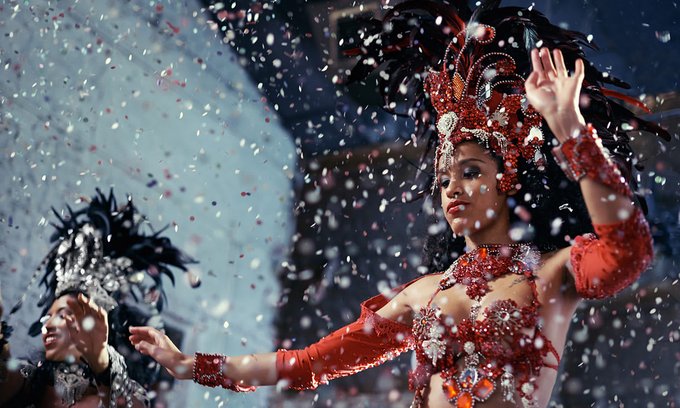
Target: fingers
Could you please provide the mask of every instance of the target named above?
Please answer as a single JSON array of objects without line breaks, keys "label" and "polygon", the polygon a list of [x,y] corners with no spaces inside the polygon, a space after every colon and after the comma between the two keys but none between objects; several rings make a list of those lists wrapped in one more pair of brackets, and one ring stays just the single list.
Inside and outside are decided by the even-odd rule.
[{"label": "fingers", "polygon": [[568,74],[567,70],[561,50],[557,49],[553,49],[553,57],[554,59],[556,72],[558,77],[564,77],[568,76]]},{"label": "fingers", "polygon": [[163,366],[167,367],[169,366],[173,356],[172,352],[169,351],[157,345],[144,340],[141,340],[135,344],[135,349],[142,354],[150,356]]},{"label": "fingers", "polygon": [[157,359],[155,355],[158,349],[158,347],[143,340],[142,340],[135,344],[135,349],[142,354],[145,355],[149,356],[155,359]]},{"label": "fingers", "polygon": [[66,322],[70,337],[78,350],[83,354],[87,354],[90,348],[88,345],[86,340],[89,336],[82,336],[83,331],[73,316],[67,316],[63,318]]},{"label": "fingers", "polygon": [[541,48],[539,52],[541,62],[543,67],[543,71],[544,71],[546,75],[556,75],[556,71],[550,53],[547,48]]},{"label": "fingers", "polygon": [[131,334],[129,338],[131,342],[135,346],[143,341],[149,344],[161,345],[163,339],[163,335],[157,329],[150,327],[135,327],[131,326],[129,330]]},{"label": "fingers", "polygon": [[70,297],[67,300],[67,304],[73,313],[80,319],[86,315],[103,316],[107,314],[105,309],[97,305],[93,299],[89,298],[83,294],[78,294],[76,298]]},{"label": "fingers", "polygon": [[193,359],[187,357],[177,350],[169,350],[155,345],[141,339],[135,346],[135,349],[142,354],[149,356],[155,360],[169,372],[173,377],[180,379],[188,379],[192,378],[191,368],[193,365]]},{"label": "fingers", "polygon": [[103,307],[98,306],[94,300],[82,294],[78,294],[76,298],[71,297],[67,300],[67,304],[73,313],[76,321],[81,328],[89,332],[96,328],[99,330],[108,330],[108,315],[106,311]]},{"label": "fingers", "polygon": [[154,334],[161,334],[158,330],[152,327],[146,326],[130,326],[129,328],[129,332],[133,335],[137,335],[152,338]]},{"label": "fingers", "polygon": [[153,336],[137,334],[133,334],[135,335],[128,336],[132,344],[135,345],[140,342],[142,341],[146,341],[148,343],[158,344]]},{"label": "fingers", "polygon": [[81,303],[86,311],[90,311],[95,314],[102,315],[106,313],[104,309],[96,304],[96,302],[91,298],[89,298],[83,294],[79,294],[78,299]]},{"label": "fingers", "polygon": [[81,330],[74,317],[72,316],[65,316],[64,319],[66,322],[72,338],[77,338],[79,335]]},{"label": "fingers", "polygon": [[539,49],[533,49],[531,52],[532,72],[536,73],[533,83],[537,86],[539,86],[545,81],[551,81],[556,77],[566,76],[566,70],[561,52],[558,49],[554,50],[555,57],[555,61],[557,64],[557,69],[553,62],[550,51],[546,48],[541,48]]},{"label": "fingers", "polygon": [[538,82],[540,75],[538,72],[534,71],[526,78],[525,83],[525,89],[526,89],[528,93],[529,91],[534,89],[538,86]]},{"label": "fingers", "polygon": [[152,330],[156,330],[152,328],[147,326],[130,326],[129,329],[130,333],[137,334],[147,333]]},{"label": "fingers", "polygon": [[577,59],[575,65],[575,67],[574,76],[580,80],[582,80],[583,79],[585,74],[583,73],[585,72],[584,63],[582,59]]},{"label": "fingers", "polygon": [[[532,78],[531,83],[536,86],[540,86],[544,80],[551,81],[557,78],[569,78],[570,76],[565,63],[564,56],[560,49],[553,49],[552,53],[546,48],[541,48],[531,50],[531,59],[533,72],[537,73],[537,76],[530,75],[527,79],[527,83],[530,82],[528,78]],[[584,62],[579,58],[576,62],[574,74],[570,77],[581,78],[584,76]]]},{"label": "fingers", "polygon": [[80,294],[76,298],[69,296],[66,302],[71,312],[75,315],[77,320],[81,320],[85,315],[85,307],[84,303],[79,300]]},{"label": "fingers", "polygon": [[531,54],[532,69],[532,73],[535,72],[539,76],[543,75],[543,69],[539,55],[539,50],[537,49],[532,49]]}]

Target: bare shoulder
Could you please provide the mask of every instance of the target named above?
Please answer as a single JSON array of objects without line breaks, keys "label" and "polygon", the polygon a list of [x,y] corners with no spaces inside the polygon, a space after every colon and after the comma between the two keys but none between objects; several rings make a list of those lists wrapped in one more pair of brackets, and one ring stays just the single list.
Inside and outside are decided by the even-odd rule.
[{"label": "bare shoulder", "polygon": [[409,286],[403,291],[404,295],[404,300],[411,308],[415,309],[427,303],[432,296],[434,295],[442,276],[442,273],[435,273],[433,274],[425,275]]},{"label": "bare shoulder", "polygon": [[414,281],[402,290],[384,306],[377,312],[380,316],[405,323],[409,323],[412,317],[413,311],[419,309],[422,305],[426,304],[429,299],[435,292],[440,279],[441,279],[441,273],[437,273],[424,276]]}]

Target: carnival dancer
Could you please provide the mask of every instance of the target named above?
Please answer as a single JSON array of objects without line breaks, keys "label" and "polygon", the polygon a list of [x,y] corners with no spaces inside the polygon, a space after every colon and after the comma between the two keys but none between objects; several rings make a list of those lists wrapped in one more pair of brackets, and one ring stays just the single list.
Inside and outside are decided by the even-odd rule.
[{"label": "carnival dancer", "polygon": [[[417,364],[408,377],[415,407],[492,407],[507,406],[544,407],[548,404],[573,313],[581,299],[610,297],[634,282],[653,260],[651,232],[628,184],[633,159],[625,129],[649,130],[668,138],[666,131],[637,117],[610,97],[636,102],[602,86],[625,84],[585,63],[582,47],[590,46],[584,35],[554,26],[536,10],[499,6],[499,1],[483,1],[473,13],[462,0],[446,4],[411,0],[394,7],[364,38],[353,79],[361,79],[378,70],[387,80],[380,85],[388,109],[396,108],[415,80],[424,79],[423,91],[417,91],[411,112],[424,130],[427,118],[435,117],[434,191],[449,230],[441,248],[429,250],[439,261],[457,251],[459,255],[450,265],[362,303],[359,319],[304,349],[243,356],[181,353],[161,332],[149,327],[131,327],[131,340],[139,351],[154,358],[178,379],[190,379],[207,386],[250,392],[257,386],[276,384],[298,390],[311,389],[330,380],[375,366],[407,350],[415,350]],[[512,219],[532,225],[533,235],[515,231]]]},{"label": "carnival dancer", "polygon": [[[0,407],[141,407],[149,404],[147,388],[155,385],[160,368],[154,361],[136,352],[127,338],[128,325],[153,324],[156,329],[164,328],[158,314],[163,305],[164,295],[161,278],[164,274],[174,280],[170,266],[186,270],[186,264],[194,261],[175,247],[167,237],[160,236],[161,231],[150,234],[143,233],[144,222],[131,200],[119,208],[112,191],[108,197],[98,190],[87,207],[74,212],[69,208],[69,217],[63,218],[55,211],[60,223],[51,239],[57,242],[35,272],[29,288],[39,279],[45,290],[38,303],[43,309],[43,317],[31,326],[30,335],[42,335],[45,357],[36,362],[11,359],[8,340],[11,329],[6,321],[2,322],[0,370]],[[14,314],[25,300],[28,290],[9,314]]]}]

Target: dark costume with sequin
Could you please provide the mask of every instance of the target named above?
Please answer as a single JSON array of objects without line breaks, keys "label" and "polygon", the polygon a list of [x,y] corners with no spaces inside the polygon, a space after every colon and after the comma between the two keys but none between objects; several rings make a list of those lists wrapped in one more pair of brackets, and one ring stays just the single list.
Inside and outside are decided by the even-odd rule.
[{"label": "dark costume with sequin", "polygon": [[[87,395],[97,395],[97,385],[106,386],[110,391],[110,400],[105,402],[106,407],[132,406],[134,402],[149,403],[145,387],[153,385],[158,379],[159,367],[152,359],[136,353],[127,338],[129,325],[149,324],[152,315],[159,329],[163,328],[158,315],[163,306],[164,294],[161,277],[165,275],[174,281],[172,266],[187,271],[186,264],[196,262],[172,245],[170,240],[157,232],[146,234],[140,230],[144,224],[130,198],[120,208],[111,190],[108,197],[98,190],[89,205],[77,211],[69,210],[69,216],[64,218],[54,211],[60,222],[52,238],[56,243],[34,274],[28,288],[38,281],[46,288],[37,305],[44,306],[43,317],[55,300],[66,295],[83,294],[107,311],[109,364],[105,371],[95,376],[84,362],[54,362],[41,359],[37,362],[19,361],[17,365],[0,358],[0,388],[10,370],[20,374],[22,384],[6,403],[8,407],[26,407],[40,404],[46,393],[46,387],[52,387],[64,405],[71,406]],[[43,327],[42,319],[30,326],[29,335],[38,335]],[[10,312],[10,316],[19,310],[27,295],[28,289]]]}]

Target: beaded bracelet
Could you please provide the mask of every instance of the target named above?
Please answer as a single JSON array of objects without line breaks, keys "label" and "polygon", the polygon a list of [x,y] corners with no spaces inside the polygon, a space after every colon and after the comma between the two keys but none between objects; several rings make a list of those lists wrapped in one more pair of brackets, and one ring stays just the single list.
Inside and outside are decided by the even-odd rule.
[{"label": "beaded bracelet", "polygon": [[592,124],[588,124],[577,136],[552,149],[556,161],[565,173],[568,179],[576,182],[586,177],[610,187],[620,194],[629,197],[633,195],[625,179],[618,168],[610,159],[603,149],[602,142]]},{"label": "beaded bracelet", "polygon": [[220,354],[212,354],[196,353],[194,360],[193,371],[192,376],[195,383],[210,387],[215,387],[220,386],[235,392],[251,392],[255,390],[256,386],[241,386],[224,374],[224,368],[228,362],[228,357]]}]

